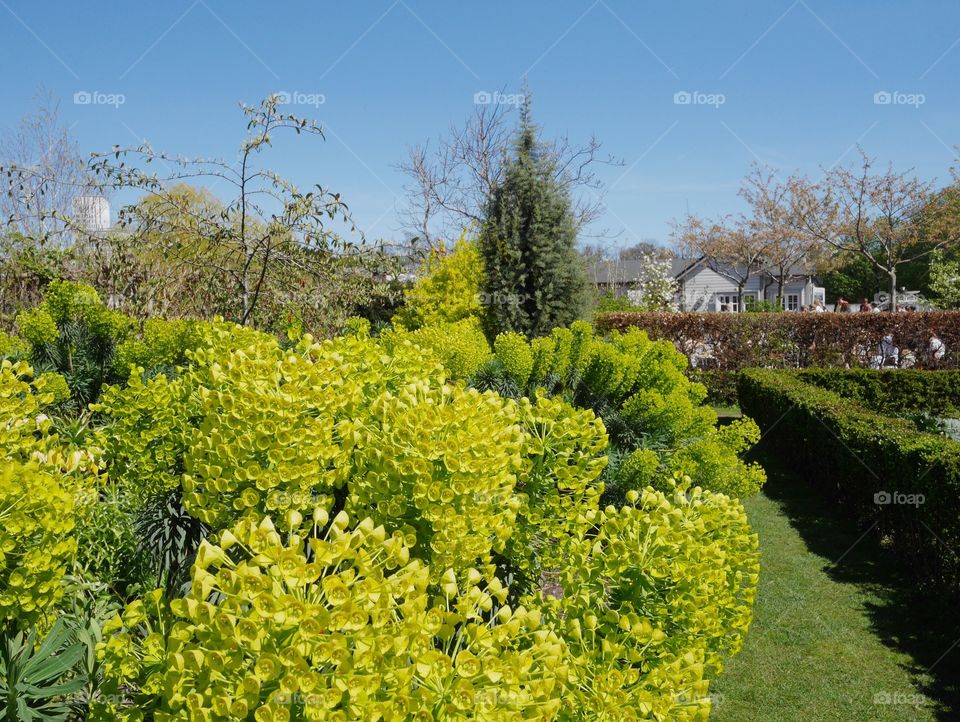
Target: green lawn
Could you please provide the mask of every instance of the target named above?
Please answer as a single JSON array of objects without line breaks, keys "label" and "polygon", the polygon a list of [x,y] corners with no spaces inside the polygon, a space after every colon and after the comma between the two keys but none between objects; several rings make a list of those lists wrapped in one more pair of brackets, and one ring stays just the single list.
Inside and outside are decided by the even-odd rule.
[{"label": "green lawn", "polygon": [[754,620],[743,651],[730,661],[724,674],[712,686],[715,720],[726,722],[935,720],[960,719],[958,700],[960,644],[952,647],[960,636],[956,613],[929,599],[918,598],[915,586],[900,573],[870,535],[864,536],[839,514],[836,504],[822,498],[803,481],[774,468],[769,459],[761,459],[771,477],[763,494],[744,501],[754,528],[760,538],[762,569]]}]

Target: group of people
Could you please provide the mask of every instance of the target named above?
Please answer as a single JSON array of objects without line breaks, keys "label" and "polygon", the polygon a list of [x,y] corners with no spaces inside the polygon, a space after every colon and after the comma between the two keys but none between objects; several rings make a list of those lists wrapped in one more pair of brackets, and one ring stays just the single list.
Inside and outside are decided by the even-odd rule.
[{"label": "group of people", "polygon": [[[901,351],[895,342],[892,334],[886,334],[879,345],[878,353],[870,358],[870,367],[875,369],[888,368],[913,368],[919,360],[915,352],[909,349]],[[939,337],[934,329],[930,329],[923,361],[928,368],[936,368],[946,355],[946,345]]]},{"label": "group of people", "polygon": [[[842,313],[849,313],[853,312],[866,313],[880,313],[882,310],[879,304],[872,304],[867,298],[863,298],[856,312],[851,306],[850,302],[843,298],[839,298],[836,307],[836,311]],[[899,312],[914,312],[918,310],[915,306],[909,305],[904,305],[899,307]],[[817,301],[816,307],[810,309],[816,311],[821,311],[825,309],[820,301]]]}]

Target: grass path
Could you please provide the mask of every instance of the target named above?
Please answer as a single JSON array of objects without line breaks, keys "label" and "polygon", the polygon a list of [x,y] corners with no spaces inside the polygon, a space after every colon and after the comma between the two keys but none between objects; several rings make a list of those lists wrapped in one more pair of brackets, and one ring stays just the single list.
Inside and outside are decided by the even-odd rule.
[{"label": "grass path", "polygon": [[715,699],[712,718],[721,722],[783,722],[931,720],[960,719],[958,699],[960,645],[950,648],[960,635],[959,612],[944,609],[936,600],[917,598],[914,586],[891,565],[872,537],[863,535],[839,514],[835,505],[819,497],[809,486],[772,465],[769,459],[762,459],[770,478],[764,493],[744,501],[753,526],[760,538],[762,569],[754,620],[742,652],[730,661],[724,674],[711,686]]}]

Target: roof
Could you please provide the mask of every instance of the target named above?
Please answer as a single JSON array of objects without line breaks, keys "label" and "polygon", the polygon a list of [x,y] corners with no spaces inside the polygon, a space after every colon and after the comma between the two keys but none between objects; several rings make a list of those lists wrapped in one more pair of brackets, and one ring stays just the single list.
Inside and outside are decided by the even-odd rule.
[{"label": "roof", "polygon": [[[628,283],[637,279],[641,274],[644,262],[642,259],[614,259],[597,261],[589,265],[587,270],[590,280],[594,283],[600,285],[608,285]],[[699,262],[701,259],[670,257],[670,273],[672,277],[677,277]]]}]

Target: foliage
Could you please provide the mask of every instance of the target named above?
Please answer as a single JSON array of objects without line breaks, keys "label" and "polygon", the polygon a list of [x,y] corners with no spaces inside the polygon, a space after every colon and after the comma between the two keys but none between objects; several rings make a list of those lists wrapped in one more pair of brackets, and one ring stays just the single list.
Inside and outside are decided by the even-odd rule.
[{"label": "foliage", "polygon": [[158,318],[150,318],[144,322],[142,332],[139,336],[132,336],[119,345],[116,352],[115,371],[118,378],[125,379],[129,374],[131,366],[152,370],[173,368],[187,363],[187,351],[195,348],[201,343],[203,326],[198,322],[182,319],[169,320]]},{"label": "foliage", "polygon": [[76,566],[81,573],[106,585],[121,598],[126,598],[131,593],[141,591],[150,579],[150,571],[140,550],[133,517],[136,507],[114,487],[107,487],[100,494],[96,502],[87,506],[77,516],[74,534],[77,544]]},{"label": "foliage", "polygon": [[493,187],[480,231],[479,246],[485,271],[482,289],[487,306],[485,320],[488,336],[492,338],[504,331],[516,331],[532,337],[547,334],[555,327],[566,325],[580,317],[585,300],[586,281],[575,247],[577,228],[568,191],[557,178],[553,159],[540,145],[526,107],[517,140],[515,154],[504,170],[502,181]]},{"label": "foliage", "polygon": [[[866,367],[877,354],[883,336],[890,334],[901,351],[912,350],[917,367],[956,368],[960,362],[960,312],[939,312],[885,313],[798,313],[764,314],[687,313],[677,314],[608,314],[597,319],[597,328],[605,332],[635,328],[644,329],[652,338],[668,340],[690,358],[691,364],[701,369],[731,371],[752,367],[796,368],[801,367]],[[932,331],[945,343],[945,356],[939,360],[932,358],[928,351]]]},{"label": "foliage", "polygon": [[[639,446],[653,450],[661,461],[657,470],[668,478],[675,472],[691,475],[705,488],[742,497],[757,492],[766,478],[757,464],[745,464],[738,457],[756,441],[755,427],[748,421],[723,430],[716,430],[717,415],[703,404],[707,393],[704,386],[690,381],[686,374],[686,359],[667,342],[650,340],[647,334],[634,328],[625,334],[615,333],[607,342],[596,337],[590,325],[579,321],[570,329],[557,329],[549,336],[527,342],[518,334],[501,334],[494,341],[495,362],[473,377],[473,384],[482,383],[484,388],[513,389],[536,397],[542,393],[559,395],[578,406],[592,409],[604,418],[614,444],[628,453]],[[642,483],[617,472],[607,490],[607,498],[621,498],[628,489],[640,489],[651,483],[652,473],[643,475]],[[504,375],[511,384],[496,383],[495,375]]]},{"label": "foliage", "polygon": [[950,309],[960,308],[960,260],[949,260],[942,251],[936,251],[931,256],[929,269],[930,279],[930,289],[937,301],[939,307]]},{"label": "foliage", "polygon": [[843,503],[854,517],[868,527],[923,580],[955,596],[960,588],[960,567],[955,556],[944,554],[942,545],[955,545],[960,538],[960,443],[918,430],[909,420],[890,417],[826,389],[809,384],[792,373],[755,369],[740,373],[739,394],[741,405],[766,433],[765,442],[773,445],[788,463],[802,465],[806,477]]},{"label": "foliage", "polygon": [[799,372],[798,377],[806,382],[834,392],[842,396],[859,402],[868,408],[891,414],[899,414],[907,412],[923,412],[940,416],[954,415],[960,411],[960,371],[921,371],[913,369],[889,369],[879,370],[853,369],[808,369]]},{"label": "foliage", "polygon": [[76,550],[76,540],[72,534],[75,523],[75,502],[73,493],[63,485],[57,475],[44,471],[35,463],[3,462],[0,466],[0,624],[12,624],[23,630],[38,621],[50,607],[58,602],[62,595],[60,581],[66,569],[71,566]]},{"label": "foliage", "polygon": [[[417,719],[471,717],[490,720],[527,719],[532,712],[551,718],[559,708],[558,688],[564,677],[563,646],[551,632],[539,629],[538,612],[503,607],[493,616],[490,611],[507,590],[475,569],[458,578],[446,572],[439,589],[429,584],[438,575],[412,556],[403,534],[391,534],[367,519],[352,527],[345,513],[335,518],[322,538],[282,537],[270,521],[243,520],[221,536],[218,544],[201,546],[189,595],[166,605],[156,592],[131,605],[106,630],[114,633],[103,647],[106,692],[137,689],[130,705],[104,709],[113,719],[139,720],[150,714],[158,721],[178,718],[255,719]],[[142,639],[135,631],[143,624],[148,632]],[[325,519],[326,512],[318,507],[314,519]],[[210,592],[218,594],[216,606],[209,601]]]},{"label": "foliage", "polygon": [[596,301],[594,310],[595,314],[599,314],[619,312],[640,312],[645,310],[636,304],[627,295],[619,295],[615,293],[607,291],[598,295]]},{"label": "foliage", "polygon": [[65,722],[71,718],[71,708],[63,696],[79,692],[85,684],[84,678],[71,675],[84,653],[84,645],[72,637],[71,632],[62,621],[58,621],[40,641],[37,630],[31,629],[29,633],[19,632],[0,640],[0,699],[3,706],[0,719],[27,722]]},{"label": "foliage", "polygon": [[[544,599],[546,618],[571,649],[571,674],[578,683],[569,687],[565,702],[575,719],[655,719],[706,720],[710,709],[706,679],[721,672],[723,657],[738,652],[748,627],[759,568],[756,536],[751,534],[743,507],[728,497],[678,483],[667,491],[629,492],[629,502],[619,509],[610,506],[598,515],[596,533],[573,541],[563,549],[569,562],[559,576],[561,599]],[[670,696],[661,693],[666,687],[674,691]]]},{"label": "foliage", "polygon": [[[131,371],[123,383],[106,387],[88,417],[71,415],[53,424],[41,412],[58,398],[56,376],[33,377],[26,363],[1,365],[0,406],[11,468],[29,468],[40,490],[9,505],[14,513],[53,514],[68,531],[45,519],[43,525],[70,554],[43,553],[49,598],[31,600],[45,615],[12,614],[19,626],[61,613],[78,632],[84,661],[75,672],[93,706],[87,719],[366,719],[372,718],[577,719],[648,717],[703,719],[709,707],[705,689],[723,657],[737,651],[753,595],[755,555],[738,500],[670,478],[674,471],[696,474],[698,484],[745,494],[751,477],[737,457],[750,428],[727,435],[699,405],[706,391],[686,378],[683,355],[637,331],[600,340],[584,322],[529,342],[517,332],[495,339],[493,352],[473,320],[371,334],[368,320],[355,319],[346,335],[318,343],[308,334],[283,340],[226,322],[156,322],[121,345]],[[637,439],[650,447],[642,483],[629,474]],[[619,479],[619,501],[628,507],[600,509],[607,481]],[[122,601],[127,609],[101,632],[97,619]],[[67,514],[46,498],[58,487],[73,506]],[[476,388],[484,373],[510,394]],[[619,444],[608,448],[607,418]],[[44,539],[30,539],[31,549],[46,550]],[[110,479],[91,480],[103,464]]]},{"label": "foliage", "polygon": [[456,378],[468,378],[474,375],[491,357],[490,347],[477,319],[472,317],[455,322],[440,322],[409,332],[399,329],[388,331],[381,334],[381,339],[390,347],[407,340],[436,356]]},{"label": "foliage", "polygon": [[180,487],[170,491],[158,493],[151,497],[137,510],[133,525],[137,535],[136,556],[141,559],[143,564],[148,565],[157,583],[164,585],[168,592],[177,591],[189,581],[189,571],[201,543],[209,532],[207,526],[195,517],[188,514],[184,506]]},{"label": "foliage", "polygon": [[123,341],[129,333],[133,322],[130,318],[103,305],[96,291],[87,285],[69,281],[52,281],[46,289],[43,302],[36,307],[19,315],[17,321],[21,336],[30,344],[29,359],[38,370],[54,370],[63,375],[70,389],[70,395],[77,404],[82,406],[96,399],[102,386],[111,379],[117,345]]},{"label": "foliage", "polygon": [[10,335],[0,330],[0,358],[16,358],[26,354],[29,347],[23,340],[18,337]]},{"label": "foliage", "polygon": [[476,244],[466,238],[465,232],[448,253],[443,245],[431,251],[421,267],[418,280],[404,294],[405,305],[394,319],[395,323],[412,330],[445,322],[453,322],[469,318],[481,318],[483,309],[481,291],[483,276],[483,262]]}]

